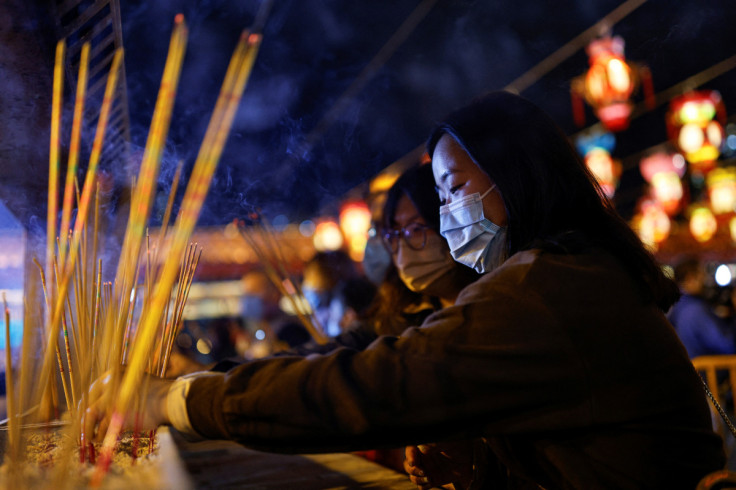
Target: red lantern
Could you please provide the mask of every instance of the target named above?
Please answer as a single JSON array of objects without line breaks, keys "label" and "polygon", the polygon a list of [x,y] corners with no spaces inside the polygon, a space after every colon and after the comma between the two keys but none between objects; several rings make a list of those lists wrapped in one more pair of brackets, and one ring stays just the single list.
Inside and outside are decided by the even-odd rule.
[{"label": "red lantern", "polygon": [[581,94],[593,108],[604,126],[611,131],[620,131],[627,128],[632,107],[630,97],[638,85],[640,79],[644,81],[648,102],[653,102],[653,92],[648,68],[628,64],[624,56],[624,41],[620,36],[600,38],[591,42],[585,50],[588,54],[590,67],[586,74],[573,80],[572,89],[575,122],[581,127],[584,123],[584,112],[579,98]]},{"label": "red lantern", "polygon": [[725,133],[723,127],[725,123],[725,107],[718,91],[698,91],[688,93],[670,100],[670,109],[667,115],[667,127],[670,140],[677,146],[691,165],[691,170],[697,174],[704,175],[713,169],[720,154],[720,148],[725,138]]},{"label": "red lantern", "polygon": [[662,208],[660,203],[655,200],[645,199],[639,203],[640,212],[633,218],[632,226],[636,231],[643,243],[655,251],[661,242],[668,238],[671,228],[671,223],[667,214]]}]

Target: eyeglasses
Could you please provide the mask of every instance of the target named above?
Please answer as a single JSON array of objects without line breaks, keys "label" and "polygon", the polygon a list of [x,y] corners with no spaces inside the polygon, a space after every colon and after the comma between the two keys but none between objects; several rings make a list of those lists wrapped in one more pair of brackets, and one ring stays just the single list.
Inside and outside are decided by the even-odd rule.
[{"label": "eyeglasses", "polygon": [[400,236],[402,237],[407,245],[414,250],[419,250],[423,249],[426,243],[427,231],[430,227],[420,223],[412,223],[399,229],[386,230],[383,235],[383,241],[389,251],[394,255],[398,252]]}]

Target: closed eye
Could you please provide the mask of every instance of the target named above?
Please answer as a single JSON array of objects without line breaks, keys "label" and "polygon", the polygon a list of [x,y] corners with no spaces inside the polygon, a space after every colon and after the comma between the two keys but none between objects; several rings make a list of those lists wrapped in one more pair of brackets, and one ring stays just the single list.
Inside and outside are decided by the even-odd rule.
[{"label": "closed eye", "polygon": [[464,187],[467,182],[463,182],[465,183],[460,184],[450,187],[449,192],[450,195],[453,196],[455,195],[457,191],[463,187]]}]

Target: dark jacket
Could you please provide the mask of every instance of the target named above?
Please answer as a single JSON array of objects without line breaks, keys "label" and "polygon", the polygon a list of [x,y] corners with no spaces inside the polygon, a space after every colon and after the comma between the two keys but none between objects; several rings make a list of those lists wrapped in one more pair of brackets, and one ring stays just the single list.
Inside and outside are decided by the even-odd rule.
[{"label": "dark jacket", "polygon": [[519,253],[463,290],[454,306],[431,315],[421,327],[407,329],[400,337],[381,337],[363,351],[342,348],[326,356],[288,357],[247,363],[221,375],[194,380],[186,400],[191,426],[205,437],[233,439],[255,448],[283,452],[324,452],[437,441],[443,438],[486,437],[495,458],[519,480],[528,480],[547,488],[693,488],[702,476],[725,465],[721,438],[712,432],[710,415],[702,387],[684,348],[662,312],[652,304],[643,302],[634,282],[611,256],[602,252],[569,255],[528,251]]}]

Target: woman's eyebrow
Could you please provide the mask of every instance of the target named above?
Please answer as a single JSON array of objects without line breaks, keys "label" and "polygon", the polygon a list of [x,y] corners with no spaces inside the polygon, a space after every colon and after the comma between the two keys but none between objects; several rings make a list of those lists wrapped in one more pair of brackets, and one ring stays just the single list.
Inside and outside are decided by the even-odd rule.
[{"label": "woman's eyebrow", "polygon": [[455,172],[455,170],[453,169],[448,169],[444,172],[443,172],[439,178],[440,183],[444,182],[450,175],[451,174]]}]

